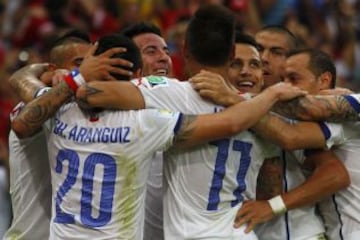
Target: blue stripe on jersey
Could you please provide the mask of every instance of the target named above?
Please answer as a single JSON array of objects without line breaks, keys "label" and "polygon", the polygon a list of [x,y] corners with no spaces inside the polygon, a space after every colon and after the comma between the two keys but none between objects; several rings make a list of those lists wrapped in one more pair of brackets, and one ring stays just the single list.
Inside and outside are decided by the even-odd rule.
[{"label": "blue stripe on jersey", "polygon": [[355,98],[350,95],[345,95],[344,97],[355,110],[359,113],[360,113],[360,104]]},{"label": "blue stripe on jersey", "polygon": [[177,134],[181,127],[183,118],[183,114],[181,112],[178,117],[178,119],[175,126],[173,132],[174,130],[174,134]]},{"label": "blue stripe on jersey", "polygon": [[338,217],[338,218],[340,225],[339,232],[339,236],[341,240],[345,240],[344,239],[342,232],[343,227],[343,223],[341,219],[341,215],[338,209],[338,204],[337,204],[335,195],[336,194],[332,195],[332,201],[334,204],[335,211]]},{"label": "blue stripe on jersey", "polygon": [[[287,174],[287,166],[286,151],[282,150],[281,153],[281,158],[283,166],[283,178],[284,188],[284,192],[288,192],[288,187]],[[286,236],[286,240],[290,240],[291,236],[290,237],[290,232],[289,219],[288,212],[285,212],[284,216],[285,226]]]},{"label": "blue stripe on jersey", "polygon": [[331,132],[327,125],[323,122],[319,122],[319,126],[320,126],[322,132],[323,132],[325,139],[326,140],[328,140],[331,136]]}]

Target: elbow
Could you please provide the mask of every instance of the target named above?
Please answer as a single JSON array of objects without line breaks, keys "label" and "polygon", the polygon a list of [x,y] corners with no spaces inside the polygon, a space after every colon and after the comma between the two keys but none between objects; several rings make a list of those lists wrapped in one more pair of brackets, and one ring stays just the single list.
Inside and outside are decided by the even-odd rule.
[{"label": "elbow", "polygon": [[32,134],[22,121],[15,119],[11,124],[11,128],[19,139],[21,139],[26,138],[31,136]]},{"label": "elbow", "polygon": [[335,190],[338,191],[347,188],[351,183],[350,175],[349,174],[346,168],[340,160],[336,162],[335,162],[331,165],[333,165],[332,172],[335,174],[332,174],[333,180],[330,182],[333,182],[333,186],[337,189]]}]

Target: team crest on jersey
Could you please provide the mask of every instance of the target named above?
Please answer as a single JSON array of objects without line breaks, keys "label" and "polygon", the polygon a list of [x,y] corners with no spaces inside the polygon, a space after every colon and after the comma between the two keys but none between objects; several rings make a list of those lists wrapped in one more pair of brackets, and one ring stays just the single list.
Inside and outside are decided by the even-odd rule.
[{"label": "team crest on jersey", "polygon": [[145,84],[147,84],[147,87],[152,88],[168,86],[168,82],[167,78],[162,77],[158,76],[149,76],[145,78],[143,82]]}]

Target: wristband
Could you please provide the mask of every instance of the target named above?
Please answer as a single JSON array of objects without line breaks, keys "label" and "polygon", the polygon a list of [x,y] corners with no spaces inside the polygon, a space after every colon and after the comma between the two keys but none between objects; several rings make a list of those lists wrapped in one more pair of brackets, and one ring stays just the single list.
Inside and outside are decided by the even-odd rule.
[{"label": "wristband", "polygon": [[72,71],[71,70],[71,75],[73,79],[77,85],[78,87],[85,84],[86,82],[82,75],[81,74],[79,70],[80,69],[76,69]]},{"label": "wristband", "polygon": [[35,98],[39,97],[47,92],[52,88],[50,87],[44,87],[39,89],[35,92],[34,97]]},{"label": "wristband", "polygon": [[72,71],[71,70],[70,74],[66,75],[64,79],[64,80],[70,89],[71,89],[75,94],[78,88],[78,87],[86,83],[85,80],[81,74],[78,69],[76,69]]},{"label": "wristband", "polygon": [[78,86],[74,80],[71,74],[69,74],[65,76],[64,81],[71,90],[72,90],[75,94],[78,88]]},{"label": "wristband", "polygon": [[268,202],[270,205],[275,216],[280,215],[286,212],[287,210],[286,206],[281,196],[282,195],[278,195],[278,196],[271,198]]}]

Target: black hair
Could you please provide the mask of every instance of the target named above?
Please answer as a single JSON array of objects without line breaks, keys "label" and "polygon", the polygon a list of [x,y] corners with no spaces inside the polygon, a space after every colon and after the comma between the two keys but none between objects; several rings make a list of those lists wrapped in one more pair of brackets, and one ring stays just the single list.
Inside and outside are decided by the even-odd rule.
[{"label": "black hair", "polygon": [[257,32],[261,32],[265,31],[278,33],[286,35],[289,46],[290,51],[295,49],[298,48],[299,44],[299,42],[296,36],[289,30],[283,26],[279,25],[268,25],[263,27]]},{"label": "black hair", "polygon": [[304,48],[302,49],[294,50],[289,52],[288,57],[293,56],[299,54],[308,54],[310,58],[309,61],[309,68],[313,74],[317,77],[326,72],[330,72],[332,76],[331,82],[330,84],[330,88],[334,88],[336,85],[336,68],[334,63],[332,59],[329,55],[322,51],[318,49],[310,48]]},{"label": "black hair", "polygon": [[236,31],[235,36],[235,43],[243,44],[247,44],[252,46],[256,48],[257,49],[259,49],[259,46],[255,39],[252,36],[239,31]]},{"label": "black hair", "polygon": [[198,10],[191,19],[188,26],[185,38],[189,52],[195,60],[201,64],[209,66],[217,66],[225,64],[226,62],[230,60],[234,45],[235,25],[235,16],[230,10],[223,6],[219,5],[206,5],[198,9]]},{"label": "black hair", "polygon": [[66,57],[67,57],[64,53],[63,49],[57,48],[60,46],[64,46],[70,44],[89,44],[91,43],[89,35],[85,32],[81,30],[73,28],[68,30],[62,34],[58,36],[53,35],[53,39],[50,39],[48,43],[46,44],[45,49],[48,54],[49,61],[56,64],[60,65],[66,61]]},{"label": "black hair", "polygon": [[[142,66],[141,54],[138,48],[132,40],[122,34],[116,33],[108,35],[99,38],[98,42],[98,46],[95,52],[95,55],[98,55],[112,48],[117,47],[122,47],[128,50],[125,52],[113,54],[112,58],[120,58],[125,59],[133,63],[133,67],[127,67],[121,66],[121,68],[134,72],[141,68]],[[118,80],[130,80],[130,77],[125,75],[115,74],[112,73],[112,76]]]},{"label": "black hair", "polygon": [[133,38],[137,36],[138,35],[146,33],[152,33],[162,37],[160,29],[158,27],[151,23],[140,22],[129,26],[123,29],[120,33],[130,38]]},{"label": "black hair", "polygon": [[70,29],[63,34],[56,38],[51,45],[50,49],[52,49],[58,46],[63,45],[69,43],[91,43],[91,41],[88,33],[79,29]]}]

